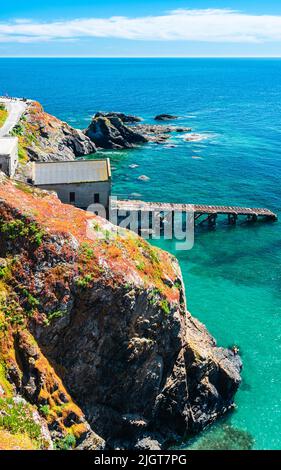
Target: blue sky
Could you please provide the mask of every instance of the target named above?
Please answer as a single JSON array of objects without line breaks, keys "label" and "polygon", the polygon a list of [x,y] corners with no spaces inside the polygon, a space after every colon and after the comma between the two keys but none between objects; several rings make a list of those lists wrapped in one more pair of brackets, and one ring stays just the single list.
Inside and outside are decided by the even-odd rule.
[{"label": "blue sky", "polygon": [[0,56],[83,56],[106,57],[184,57],[241,56],[264,57],[281,56],[281,0],[269,0],[265,2],[260,0],[153,0],[91,0],[49,0],[43,3],[36,0],[6,2],[2,0],[0,12]]}]

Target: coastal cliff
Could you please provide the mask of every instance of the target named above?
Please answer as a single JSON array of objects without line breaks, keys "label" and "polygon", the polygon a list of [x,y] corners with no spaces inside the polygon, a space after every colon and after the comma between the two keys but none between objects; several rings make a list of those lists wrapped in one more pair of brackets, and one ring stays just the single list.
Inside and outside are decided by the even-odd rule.
[{"label": "coastal cliff", "polygon": [[55,195],[10,180],[0,173],[0,400],[16,408],[20,399],[29,411],[25,414],[34,424],[36,432],[24,431],[25,427],[11,426],[0,411],[0,449],[2,433],[7,433],[14,437],[24,435],[28,441],[17,446],[33,448],[139,448],[157,449],[190,433],[198,432],[233,407],[233,399],[240,382],[240,358],[229,350],[218,348],[204,326],[186,311],[184,288],[178,263],[173,256],[153,247],[132,232],[122,230],[114,236],[115,228],[108,222],[87,212],[62,204]]},{"label": "coastal cliff", "polygon": [[72,127],[66,123],[47,113],[43,109],[40,103],[33,101],[29,101],[25,112],[11,133],[19,138],[19,157],[21,163],[27,163],[29,160],[34,161],[58,161],[73,160],[78,157],[97,152],[93,142],[79,130]]}]

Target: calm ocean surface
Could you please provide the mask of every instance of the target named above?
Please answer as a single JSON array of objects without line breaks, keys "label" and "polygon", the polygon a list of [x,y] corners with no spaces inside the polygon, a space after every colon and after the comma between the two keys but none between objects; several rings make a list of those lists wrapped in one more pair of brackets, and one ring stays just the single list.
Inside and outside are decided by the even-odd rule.
[{"label": "calm ocean surface", "polygon": [[[242,385],[236,399],[238,410],[188,444],[192,448],[212,448],[218,444],[227,447],[245,448],[252,442],[255,449],[281,449],[281,251],[280,228],[281,212],[281,60],[195,59],[0,59],[0,93],[29,97],[40,101],[47,111],[80,128],[87,126],[93,113],[99,110],[110,110],[136,114],[149,121],[158,113],[172,113],[182,116],[178,124],[191,126],[194,131],[204,135],[205,139],[199,142],[184,142],[180,134],[173,137],[174,148],[149,144],[137,150],[106,153],[112,158],[114,193],[127,195],[138,192],[146,200],[255,206],[266,207],[278,213],[280,222],[232,228],[223,226],[214,231],[203,231],[197,234],[194,248],[190,251],[176,253],[174,243],[161,241],[158,245],[176,254],[181,265],[186,285],[188,309],[204,323],[216,338],[219,345],[228,346],[235,344],[239,346],[244,365]],[[151,179],[146,182],[136,179],[144,173]],[[133,162],[140,166],[134,169],[128,168]]]}]

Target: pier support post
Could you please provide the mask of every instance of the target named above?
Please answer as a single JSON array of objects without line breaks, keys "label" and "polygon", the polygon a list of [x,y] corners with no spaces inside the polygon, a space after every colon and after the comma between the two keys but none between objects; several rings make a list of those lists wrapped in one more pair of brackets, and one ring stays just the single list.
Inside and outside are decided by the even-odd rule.
[{"label": "pier support post", "polygon": [[231,225],[236,225],[237,219],[238,218],[237,214],[228,214],[228,223]]},{"label": "pier support post", "polygon": [[217,214],[213,214],[209,216],[208,221],[209,227],[215,227],[216,225]]}]

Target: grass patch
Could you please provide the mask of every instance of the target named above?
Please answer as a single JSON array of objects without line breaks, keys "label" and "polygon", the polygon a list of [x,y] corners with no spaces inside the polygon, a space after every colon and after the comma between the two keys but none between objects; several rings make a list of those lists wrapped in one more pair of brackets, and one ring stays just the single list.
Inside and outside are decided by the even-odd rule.
[{"label": "grass patch", "polygon": [[8,113],[4,105],[2,104],[0,104],[0,129],[3,126],[7,118],[8,114]]},{"label": "grass patch", "polygon": [[44,445],[40,425],[35,422],[32,413],[32,409],[30,405],[24,402],[15,402],[15,400],[11,398],[0,398],[0,428],[4,429],[8,431],[13,434],[27,435],[31,440],[36,442],[38,447],[40,448]]},{"label": "grass patch", "polygon": [[[6,374],[6,370],[5,363],[0,361],[0,384],[4,391],[6,396],[11,396],[13,388],[9,381],[8,380]],[[0,412],[1,414],[1,409]]]}]

